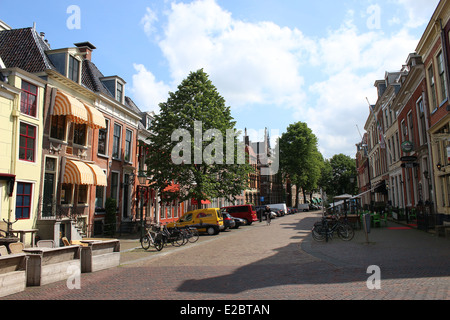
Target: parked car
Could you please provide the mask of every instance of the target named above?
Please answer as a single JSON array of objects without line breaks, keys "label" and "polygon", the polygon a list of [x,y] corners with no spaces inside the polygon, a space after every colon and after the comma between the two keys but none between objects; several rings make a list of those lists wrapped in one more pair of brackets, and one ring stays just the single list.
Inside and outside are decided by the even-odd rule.
[{"label": "parked car", "polygon": [[310,206],[307,202],[306,204],[300,204],[298,205],[298,209],[301,211],[306,212],[310,210]]},{"label": "parked car", "polygon": [[235,222],[235,229],[237,229],[241,226],[243,226],[247,224],[247,221],[244,219],[236,217],[233,217],[233,218]]},{"label": "parked car", "polygon": [[225,229],[224,224],[222,213],[219,208],[210,208],[206,209],[201,209],[190,211],[186,213],[175,222],[167,224],[167,228],[180,227],[186,227],[188,226],[197,228],[199,232],[205,232],[211,235],[216,235],[221,231]]},{"label": "parked car", "polygon": [[228,213],[226,211],[222,211],[223,220],[224,224],[224,230],[231,229],[235,228],[236,227],[236,223],[232,216]]},{"label": "parked car", "polygon": [[282,215],[288,214],[287,213],[287,207],[285,203],[281,204],[270,204],[268,205],[271,209],[272,210],[276,212],[276,210],[282,210]]},{"label": "parked car", "polygon": [[258,221],[258,220],[255,208],[253,205],[237,205],[239,206],[234,206],[222,207],[221,210],[224,210],[234,217],[236,217],[244,219],[247,221],[247,225],[251,225],[253,222]]}]

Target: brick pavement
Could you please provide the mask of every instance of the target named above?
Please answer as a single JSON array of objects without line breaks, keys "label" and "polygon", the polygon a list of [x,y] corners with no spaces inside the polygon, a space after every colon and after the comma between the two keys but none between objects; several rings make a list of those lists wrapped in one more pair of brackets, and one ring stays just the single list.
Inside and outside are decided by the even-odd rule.
[{"label": "brick pavement", "polygon": [[[162,252],[138,250],[138,240],[121,240],[121,266],[115,268],[81,276],[81,290],[69,290],[65,283],[57,283],[35,288],[27,288],[25,292],[6,297],[5,299],[24,300],[28,299],[57,300],[73,299],[78,300],[145,300],[149,299],[202,301],[207,300],[347,300],[377,299],[386,300],[400,299],[421,300],[425,299],[436,300],[450,299],[450,241],[418,230],[390,230],[385,228],[373,229],[369,237],[370,242],[366,245],[363,231],[358,231],[353,241],[349,242],[334,239],[328,243],[314,242],[310,235],[311,226],[320,217],[314,213],[301,213],[274,219],[271,226],[259,223],[215,236],[201,236],[199,242],[179,248],[165,247]],[[366,283],[369,275],[366,268],[371,265],[378,265],[381,269],[381,290],[368,290]]]}]

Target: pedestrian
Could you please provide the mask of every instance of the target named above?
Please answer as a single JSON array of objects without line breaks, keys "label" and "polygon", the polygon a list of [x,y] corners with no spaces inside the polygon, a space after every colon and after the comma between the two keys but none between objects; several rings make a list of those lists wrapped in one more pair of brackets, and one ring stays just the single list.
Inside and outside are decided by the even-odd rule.
[{"label": "pedestrian", "polygon": [[267,226],[270,226],[271,220],[271,211],[269,206],[266,206],[265,211]]}]

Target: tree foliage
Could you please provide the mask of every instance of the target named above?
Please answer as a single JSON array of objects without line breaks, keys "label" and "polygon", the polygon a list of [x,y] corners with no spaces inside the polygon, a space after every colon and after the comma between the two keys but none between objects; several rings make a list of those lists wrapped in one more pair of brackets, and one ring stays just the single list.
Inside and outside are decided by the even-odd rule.
[{"label": "tree foliage", "polygon": [[[175,93],[170,92],[167,102],[160,104],[161,113],[156,115],[152,124],[152,130],[154,134],[149,140],[150,150],[147,160],[148,170],[147,174],[152,177],[155,187],[161,191],[162,197],[168,201],[176,199],[182,201],[195,198],[198,202],[218,197],[225,197],[231,200],[236,196],[241,194],[248,182],[248,174],[251,168],[245,161],[238,161],[238,133],[235,128],[235,123],[232,118],[230,108],[225,106],[225,100],[218,92],[206,73],[202,69],[191,73],[179,86]],[[172,184],[177,184],[179,188],[167,188]],[[230,139],[230,132],[234,133]]]},{"label": "tree foliage", "polygon": [[[280,167],[285,178],[289,178],[292,184],[296,186],[298,191],[301,189],[311,191],[317,190],[320,177],[321,169],[323,165],[323,158],[321,154],[318,150],[318,140],[306,123],[298,122],[290,125],[280,139]],[[298,205],[298,197],[296,197],[297,201],[296,206]]]}]

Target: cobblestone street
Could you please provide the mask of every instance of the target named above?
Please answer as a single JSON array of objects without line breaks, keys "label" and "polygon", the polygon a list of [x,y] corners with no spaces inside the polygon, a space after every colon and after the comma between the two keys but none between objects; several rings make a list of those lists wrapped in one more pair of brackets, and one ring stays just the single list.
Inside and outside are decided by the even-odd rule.
[{"label": "cobblestone street", "polygon": [[[394,230],[386,228],[372,229],[367,245],[363,231],[358,230],[353,241],[347,243],[335,238],[327,243],[313,242],[309,231],[320,215],[316,213],[298,213],[273,220],[271,226],[266,226],[265,222],[226,232],[216,236],[201,236],[199,242],[178,248],[168,247],[159,252],[136,249],[138,242],[134,240],[122,240],[121,266],[104,271],[81,275],[81,289],[68,289],[65,281],[40,287],[28,288],[24,292],[4,298],[18,300],[32,299],[47,300],[203,300],[361,300],[365,299],[394,300],[400,299],[415,300],[450,300],[450,241],[419,230]],[[376,264],[381,270],[381,290],[369,290],[366,282],[370,275],[366,268]]]}]

